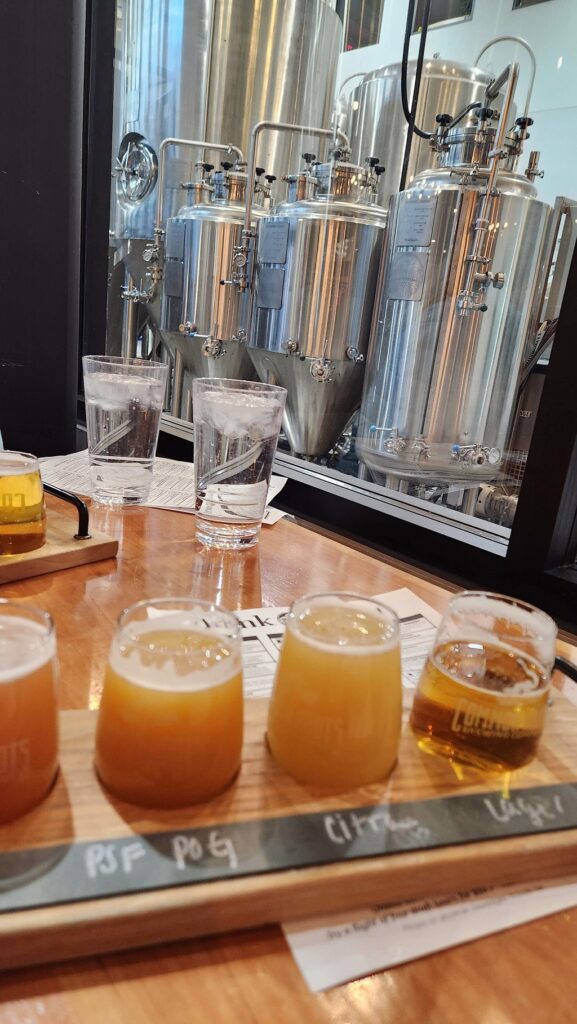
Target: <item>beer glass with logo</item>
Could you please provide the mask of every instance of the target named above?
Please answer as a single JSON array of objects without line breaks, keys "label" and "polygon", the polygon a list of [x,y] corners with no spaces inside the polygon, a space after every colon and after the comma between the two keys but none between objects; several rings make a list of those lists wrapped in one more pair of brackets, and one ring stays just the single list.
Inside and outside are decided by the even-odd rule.
[{"label": "beer glass with logo", "polygon": [[401,674],[398,619],[394,612],[379,602],[359,595],[344,593],[327,593],[302,598],[294,602],[287,617],[285,635],[279,659],[268,719],[268,743],[275,760],[297,781],[337,789],[346,789],[377,782],[389,774],[397,758],[401,721]]},{"label": "beer glass with logo", "polygon": [[97,727],[95,764],[100,780],[118,797],[141,806],[164,808],[179,807],[209,799],[229,786],[239,769],[243,731],[243,697],[239,623],[235,616],[209,603],[187,598],[164,598],[139,602],[123,612],[111,647]]},{"label": "beer glass with logo", "polygon": [[483,592],[462,592],[451,599],[437,632],[434,648],[424,667],[415,696],[410,722],[421,749],[439,754],[484,771],[509,771],[528,763],[535,755],[543,728],[555,655],[557,626],[548,615],[533,606],[509,597]]},{"label": "beer glass with logo", "polygon": [[58,768],[58,731],[56,686],[57,676],[56,639],[52,620],[45,611],[6,600],[0,600],[0,824],[11,820],[31,809],[43,799],[53,784]]},{"label": "beer glass with logo", "polygon": [[45,543],[46,523],[43,486],[38,461],[35,455],[23,452],[0,450],[0,556],[18,554],[39,548]]}]

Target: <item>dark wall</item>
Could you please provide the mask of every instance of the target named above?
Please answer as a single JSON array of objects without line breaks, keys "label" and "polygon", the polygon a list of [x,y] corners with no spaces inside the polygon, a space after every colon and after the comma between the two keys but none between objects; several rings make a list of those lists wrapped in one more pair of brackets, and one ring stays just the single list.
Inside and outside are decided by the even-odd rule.
[{"label": "dark wall", "polygon": [[2,85],[0,167],[0,216],[2,228],[0,267],[0,426],[6,447],[32,451],[42,456],[75,450],[75,433],[80,305],[82,170],[85,36],[85,0],[3,0],[0,37],[0,81]]}]

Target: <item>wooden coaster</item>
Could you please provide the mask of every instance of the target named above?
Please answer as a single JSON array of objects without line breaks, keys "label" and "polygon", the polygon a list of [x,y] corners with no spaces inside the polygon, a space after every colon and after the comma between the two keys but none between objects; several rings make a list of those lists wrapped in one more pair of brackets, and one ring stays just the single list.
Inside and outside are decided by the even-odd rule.
[{"label": "wooden coaster", "polygon": [[41,548],[20,554],[0,556],[0,583],[24,579],[84,564],[115,557],[118,549],[118,541],[105,535],[91,531],[90,539],[74,540],[74,534],[77,527],[76,518],[48,509],[47,516],[47,535],[46,542]]}]

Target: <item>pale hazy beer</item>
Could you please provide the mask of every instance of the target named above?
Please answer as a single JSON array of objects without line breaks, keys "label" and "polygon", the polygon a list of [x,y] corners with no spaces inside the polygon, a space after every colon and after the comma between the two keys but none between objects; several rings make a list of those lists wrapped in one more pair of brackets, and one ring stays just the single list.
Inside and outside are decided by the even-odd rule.
[{"label": "pale hazy beer", "polygon": [[421,748],[486,771],[508,771],[528,763],[535,755],[543,729],[549,694],[551,670],[554,657],[556,628],[551,619],[537,609],[496,595],[462,594],[453,599],[438,632],[435,646],[424,667],[413,704],[410,723]]},{"label": "pale hazy beer", "polygon": [[380,781],[390,773],[397,759],[401,722],[401,673],[398,620],[394,612],[376,601],[358,595],[338,594],[313,595],[296,601],[291,608],[279,660],[269,713],[267,737],[271,752],[281,767],[297,781],[338,789],[348,789]]},{"label": "pale hazy beer", "polygon": [[43,488],[38,461],[35,456],[27,453],[7,451],[0,451],[0,556],[17,554],[36,549],[44,545],[46,534],[46,523]]}]

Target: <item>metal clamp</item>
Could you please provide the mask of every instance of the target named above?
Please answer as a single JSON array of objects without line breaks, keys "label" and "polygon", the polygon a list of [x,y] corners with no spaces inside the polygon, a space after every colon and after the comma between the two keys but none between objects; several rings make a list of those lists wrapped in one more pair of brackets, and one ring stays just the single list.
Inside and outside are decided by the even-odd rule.
[{"label": "metal clamp", "polygon": [[481,466],[487,463],[492,466],[498,466],[501,460],[502,456],[501,450],[497,448],[491,448],[478,444],[467,445],[463,446],[456,443],[451,446],[451,460],[459,462],[463,462],[468,464]]},{"label": "metal clamp", "polygon": [[197,333],[197,326],[189,321],[179,324],[178,331],[182,334],[190,337]]},{"label": "metal clamp", "polygon": [[217,358],[224,354],[224,349],[222,341],[209,337],[204,342],[202,346],[202,352],[205,357]]},{"label": "metal clamp", "polygon": [[310,373],[314,380],[323,383],[327,383],[332,382],[335,370],[335,366],[327,359],[320,358],[312,362],[310,368]]},{"label": "metal clamp", "polygon": [[299,349],[299,342],[293,339],[289,339],[282,343],[281,347],[287,355],[294,355],[298,353]]}]

